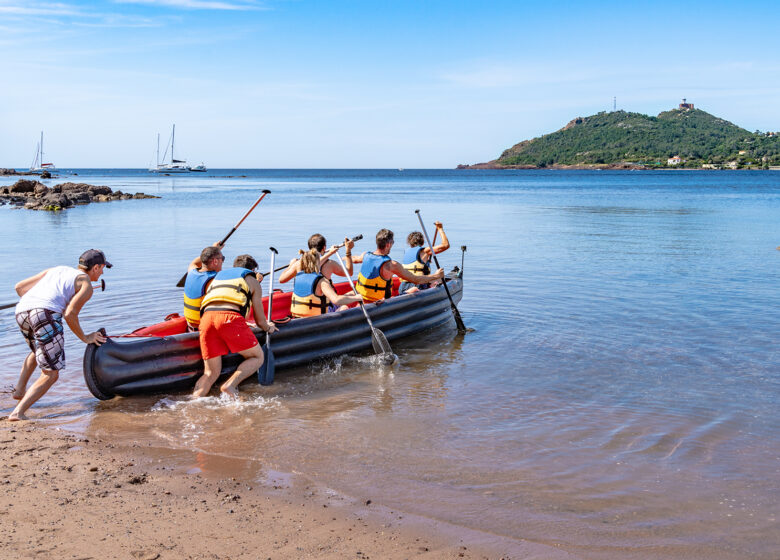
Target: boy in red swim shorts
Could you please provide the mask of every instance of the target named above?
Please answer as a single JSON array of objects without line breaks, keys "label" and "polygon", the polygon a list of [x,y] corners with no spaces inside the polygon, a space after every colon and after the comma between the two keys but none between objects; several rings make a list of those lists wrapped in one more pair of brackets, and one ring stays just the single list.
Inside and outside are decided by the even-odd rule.
[{"label": "boy in red swim shorts", "polygon": [[233,374],[220,388],[221,392],[237,398],[239,384],[259,369],[263,362],[264,356],[256,337],[247,323],[245,317],[251,306],[256,324],[267,333],[273,333],[278,329],[263,316],[262,289],[255,273],[257,262],[249,255],[241,255],[234,260],[233,268],[219,271],[215,276],[202,300],[199,333],[200,348],[204,359],[204,373],[197,381],[193,396],[200,397],[207,395],[222,370],[222,356],[231,353],[239,353],[244,359]]}]

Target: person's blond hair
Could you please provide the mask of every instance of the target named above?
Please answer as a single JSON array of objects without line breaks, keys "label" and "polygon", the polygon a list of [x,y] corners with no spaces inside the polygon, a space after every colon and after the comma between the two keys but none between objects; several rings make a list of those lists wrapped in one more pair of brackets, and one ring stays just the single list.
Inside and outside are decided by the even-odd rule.
[{"label": "person's blond hair", "polygon": [[300,267],[302,272],[307,273],[318,273],[320,270],[320,254],[316,247],[306,251],[299,250],[299,254],[301,254],[300,261]]}]

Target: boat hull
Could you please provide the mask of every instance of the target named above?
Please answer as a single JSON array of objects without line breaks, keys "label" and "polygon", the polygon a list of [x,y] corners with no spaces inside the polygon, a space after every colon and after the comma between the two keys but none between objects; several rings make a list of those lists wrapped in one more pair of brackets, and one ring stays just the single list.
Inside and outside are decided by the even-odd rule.
[{"label": "boat hull", "polygon": [[[166,392],[191,388],[204,369],[199,346],[198,333],[185,333],[166,336],[139,336],[135,334],[109,338],[102,346],[88,345],[84,357],[84,375],[87,386],[95,397],[104,400],[118,396]],[[361,310],[356,307],[344,311],[303,319],[296,319],[279,326],[279,331],[271,336],[276,371],[303,365],[326,358],[372,350],[370,328]],[[380,329],[391,342],[446,324],[454,323],[450,302],[442,285],[430,289],[389,299],[379,305],[369,304],[366,308],[376,328]],[[462,275],[448,277],[447,285],[455,303],[461,300],[463,289]],[[223,357],[222,375],[232,374],[242,359],[237,353]],[[255,326],[253,330],[260,344],[265,343],[266,334]]]}]

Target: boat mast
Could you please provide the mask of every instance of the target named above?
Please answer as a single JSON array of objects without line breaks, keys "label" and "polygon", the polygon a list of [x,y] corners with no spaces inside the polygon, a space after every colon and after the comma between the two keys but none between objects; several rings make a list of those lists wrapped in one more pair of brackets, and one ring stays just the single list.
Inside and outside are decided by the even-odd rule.
[{"label": "boat mast", "polygon": [[161,134],[157,133],[157,144],[156,163],[156,167],[159,167],[160,164],[159,159],[159,153],[160,139],[160,135]]},{"label": "boat mast", "polygon": [[43,166],[43,159],[44,154],[43,149],[43,131],[41,131],[40,150],[40,161],[39,163],[42,168]]},{"label": "boat mast", "polygon": [[175,124],[173,124],[173,127],[171,141],[171,162],[174,163],[174,149],[175,129]]}]

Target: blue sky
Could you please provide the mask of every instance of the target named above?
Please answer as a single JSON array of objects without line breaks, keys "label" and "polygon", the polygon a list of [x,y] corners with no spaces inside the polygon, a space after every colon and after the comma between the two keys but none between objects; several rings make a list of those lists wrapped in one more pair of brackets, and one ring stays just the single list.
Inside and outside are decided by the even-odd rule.
[{"label": "blue sky", "polygon": [[0,166],[29,167],[41,129],[45,131],[46,158],[60,167],[145,167],[153,161],[157,131],[167,141],[172,123],[177,127],[177,155],[210,167],[305,168],[329,167],[444,168],[493,159],[513,143],[558,129],[572,118],[610,109],[615,95],[618,108],[650,114],[674,107],[683,96],[700,108],[751,130],[780,130],[780,47],[777,40],[780,2],[761,1],[739,4],[731,2],[486,2],[430,1],[158,0],[75,1],[0,0]]}]

